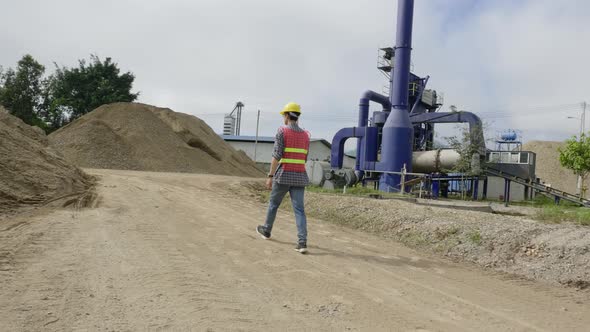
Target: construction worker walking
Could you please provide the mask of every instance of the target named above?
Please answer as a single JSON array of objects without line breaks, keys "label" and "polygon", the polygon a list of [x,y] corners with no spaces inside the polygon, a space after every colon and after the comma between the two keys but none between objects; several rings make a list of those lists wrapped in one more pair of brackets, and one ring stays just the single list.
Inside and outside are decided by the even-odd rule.
[{"label": "construction worker walking", "polygon": [[290,195],[296,222],[298,240],[295,250],[301,253],[307,253],[307,224],[304,206],[304,193],[309,181],[305,168],[310,141],[310,134],[299,127],[298,122],[301,112],[300,105],[291,102],[286,105],[280,113],[283,117],[284,125],[279,128],[275,138],[271,167],[266,183],[267,189],[272,190],[265,224],[257,226],[256,230],[265,240],[270,238],[277,211],[287,191]]}]

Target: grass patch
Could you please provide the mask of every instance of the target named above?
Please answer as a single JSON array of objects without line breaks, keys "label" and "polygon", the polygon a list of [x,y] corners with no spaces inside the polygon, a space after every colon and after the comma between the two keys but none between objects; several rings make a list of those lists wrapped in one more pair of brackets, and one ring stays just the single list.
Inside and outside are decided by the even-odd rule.
[{"label": "grass patch", "polygon": [[588,208],[578,208],[576,215],[577,218],[577,222],[581,225],[586,226],[590,226],[590,209]]},{"label": "grass patch", "polygon": [[321,187],[317,186],[309,186],[305,189],[310,192],[338,195],[353,196],[358,196],[379,195],[384,198],[391,198],[408,197],[407,195],[403,195],[398,193],[388,193],[377,190],[359,185],[354,186],[346,188],[346,194],[343,189],[325,189]]},{"label": "grass patch", "polygon": [[460,232],[460,228],[456,226],[454,226],[448,229],[437,229],[434,234],[437,239],[440,240],[444,240],[448,238],[458,234]]},{"label": "grass patch", "polygon": [[399,239],[403,244],[413,247],[421,247],[427,245],[429,242],[427,238],[421,233],[416,231],[405,231],[407,232],[403,233]]},{"label": "grass patch", "polygon": [[557,224],[564,222],[570,222],[578,224],[584,226],[590,226],[590,208],[581,207],[561,206],[554,205],[552,206],[545,206],[537,213],[536,218],[541,221],[548,223],[552,223]]},{"label": "grass patch", "polygon": [[475,232],[470,233],[468,237],[470,241],[477,245],[481,245],[482,241],[482,237],[479,231],[473,231]]},{"label": "grass patch", "polygon": [[[549,207],[556,206],[554,199],[543,195],[537,195],[533,200],[523,201],[512,201],[508,204],[517,206],[540,207],[538,208],[545,207]],[[560,205],[558,206],[565,207],[578,207],[581,205],[565,200],[561,200]],[[489,200],[487,201],[503,203],[503,201],[495,200]]]}]

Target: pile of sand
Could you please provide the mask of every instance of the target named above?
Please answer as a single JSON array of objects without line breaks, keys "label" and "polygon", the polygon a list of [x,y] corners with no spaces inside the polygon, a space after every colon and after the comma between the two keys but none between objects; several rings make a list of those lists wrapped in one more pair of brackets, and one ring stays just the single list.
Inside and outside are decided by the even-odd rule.
[{"label": "pile of sand", "polygon": [[20,205],[42,203],[62,197],[74,196],[82,193],[93,183],[93,179],[74,166],[69,163],[47,146],[47,138],[41,128],[28,126],[24,122],[8,113],[4,108],[0,107],[0,215]]},{"label": "pile of sand", "polygon": [[259,176],[264,175],[243,151],[237,151],[216,134],[211,128],[198,118],[187,114],[178,113],[171,110],[138,103],[115,103],[102,106],[53,133],[49,137],[50,145],[62,153],[68,160],[81,167],[149,171],[206,173],[243,176]]},{"label": "pile of sand", "polygon": [[523,151],[531,151],[536,153],[536,176],[542,180],[545,184],[549,184],[553,187],[567,192],[573,194],[577,193],[577,177],[572,171],[561,166],[559,159],[559,148],[564,146],[564,142],[548,141],[531,141],[523,144]]}]

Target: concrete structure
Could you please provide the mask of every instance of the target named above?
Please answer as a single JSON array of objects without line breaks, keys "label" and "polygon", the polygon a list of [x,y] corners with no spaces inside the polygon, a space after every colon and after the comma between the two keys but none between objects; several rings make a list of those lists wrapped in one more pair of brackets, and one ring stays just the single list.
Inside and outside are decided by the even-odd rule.
[{"label": "concrete structure", "polygon": [[[491,176],[487,176],[487,191],[486,195],[487,199],[494,200],[504,201],[505,189],[505,179],[499,177]],[[523,201],[527,200],[528,192],[527,188],[523,185],[516,183],[512,183],[510,186],[510,201]],[[478,197],[483,197],[483,191],[484,187],[483,180],[480,180],[480,183],[478,187],[479,192]]]},{"label": "concrete structure", "polygon": [[[269,170],[272,154],[274,142],[274,137],[268,137],[264,136],[258,137],[257,144],[256,143],[256,136],[236,136],[222,135],[221,137],[233,147],[237,150],[242,150],[262,168],[266,171]],[[331,151],[331,146],[329,142],[324,139],[316,139],[312,138],[310,144],[308,160],[330,161]],[[355,156],[345,155],[344,160],[343,167],[348,168],[354,168],[355,164]]]},{"label": "concrete structure", "polygon": [[[491,151],[487,153],[486,158],[487,167],[514,176],[527,180],[531,182],[536,182],[535,168],[536,162],[536,154],[529,151]],[[488,175],[488,179],[486,196],[490,199],[498,199],[503,200],[505,193],[505,179],[500,177]],[[533,194],[532,190],[521,184],[515,183],[511,183],[510,188],[510,201],[522,201],[531,199]],[[483,194],[483,183],[480,182],[479,189],[480,190],[479,197]]]}]

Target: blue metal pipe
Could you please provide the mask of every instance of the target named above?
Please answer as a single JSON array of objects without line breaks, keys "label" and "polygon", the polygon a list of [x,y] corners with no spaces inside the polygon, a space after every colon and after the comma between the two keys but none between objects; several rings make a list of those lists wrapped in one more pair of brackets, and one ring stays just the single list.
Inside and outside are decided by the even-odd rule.
[{"label": "blue metal pipe", "polygon": [[[331,167],[339,169],[342,168],[343,163],[344,151],[344,146],[347,139],[352,138],[359,138],[359,143],[364,134],[363,128],[349,127],[351,128],[343,128],[338,131],[335,135],[332,141],[331,156]],[[361,152],[360,148],[357,152],[356,161],[358,167],[361,157]]]},{"label": "blue metal pipe", "polygon": [[[394,65],[391,72],[390,94],[392,107],[392,111],[384,125],[382,137],[381,162],[376,165],[377,171],[388,171],[399,172],[405,166],[407,171],[411,172],[413,128],[409,118],[409,85],[412,31],[414,0],[398,0],[397,32],[394,56]],[[388,192],[393,191],[406,191],[400,187],[401,179],[400,175],[388,174],[383,174],[380,179],[380,190]]]},{"label": "blue metal pipe", "polygon": [[391,103],[394,109],[408,110],[410,64],[411,60],[412,32],[414,0],[398,0],[397,25],[396,44],[394,52],[394,65],[391,71],[391,80],[390,91]]},{"label": "blue metal pipe", "polygon": [[[389,112],[391,109],[391,103],[388,97],[375,92],[371,90],[366,90],[363,94],[360,99],[359,104],[359,112],[358,127],[360,128],[368,126],[369,110],[369,105],[371,101],[381,104],[383,112]],[[357,148],[356,165],[355,167],[357,178],[361,180],[364,176],[364,172],[362,171],[360,166],[361,162],[361,154],[362,144],[360,138],[357,143]]]},{"label": "blue metal pipe", "polygon": [[410,116],[410,120],[413,124],[420,123],[468,123],[471,137],[477,140],[480,144],[480,153],[485,155],[485,141],[482,128],[482,121],[478,116],[470,112],[444,112],[440,113],[428,113],[414,114]]},{"label": "blue metal pipe", "polygon": [[351,138],[358,138],[361,145],[360,151],[359,149],[356,157],[359,167],[359,169],[364,170],[368,169],[373,170],[375,161],[377,158],[377,146],[378,128],[374,127],[353,127],[349,128],[343,128],[336,133],[332,141],[331,158],[331,164],[332,168],[342,168],[343,162],[345,141]]},{"label": "blue metal pipe", "polygon": [[358,127],[364,127],[368,125],[369,111],[369,102],[372,101],[381,104],[384,112],[387,112],[391,110],[391,103],[388,97],[382,95],[370,90],[366,90],[363,94],[359,102],[359,114]]}]

